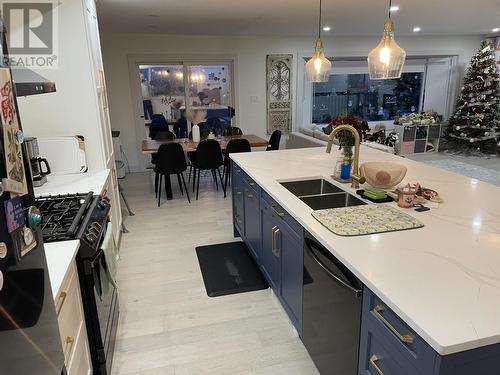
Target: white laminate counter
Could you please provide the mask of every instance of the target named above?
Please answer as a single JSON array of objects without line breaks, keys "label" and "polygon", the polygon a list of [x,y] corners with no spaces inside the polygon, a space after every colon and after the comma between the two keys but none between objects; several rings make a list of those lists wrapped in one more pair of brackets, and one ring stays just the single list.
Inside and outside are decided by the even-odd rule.
[{"label": "white laminate counter", "polygon": [[59,295],[62,282],[72,262],[75,258],[77,252],[80,246],[80,240],[73,240],[71,241],[65,241],[48,243],[44,245],[47,261],[49,275],[51,283],[53,298],[56,299]]},{"label": "white laminate counter", "polygon": [[[426,227],[415,230],[354,237],[337,236],[324,227],[311,216],[312,210],[281,185],[279,181],[324,177],[335,183],[330,177],[339,151],[335,150],[333,155],[326,154],[324,148],[317,148],[236,154],[231,154],[231,158],[306,229],[312,234],[340,260],[442,356],[500,342],[500,199],[500,188],[495,186],[420,163],[368,148],[361,147],[361,161],[394,161],[407,165],[408,172],[404,182],[420,182],[423,186],[437,190],[446,202],[437,209],[421,213],[410,210],[406,212],[423,222]],[[343,188],[352,192],[349,183]]]},{"label": "white laminate counter", "polygon": [[47,195],[69,194],[80,193],[87,193],[91,191],[95,194],[101,194],[110,172],[109,168],[98,172],[89,172],[81,174],[59,175],[51,175],[47,176],[48,180],[47,183],[40,187],[34,189],[36,196]]}]

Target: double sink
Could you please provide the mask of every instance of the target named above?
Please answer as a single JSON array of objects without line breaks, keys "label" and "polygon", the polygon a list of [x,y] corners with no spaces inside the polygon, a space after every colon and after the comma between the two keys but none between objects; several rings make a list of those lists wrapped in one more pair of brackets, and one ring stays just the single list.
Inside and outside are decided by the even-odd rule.
[{"label": "double sink", "polygon": [[314,210],[355,206],[367,204],[365,202],[353,195],[332,184],[326,180],[322,179],[314,179],[308,180],[283,182],[280,184]]}]

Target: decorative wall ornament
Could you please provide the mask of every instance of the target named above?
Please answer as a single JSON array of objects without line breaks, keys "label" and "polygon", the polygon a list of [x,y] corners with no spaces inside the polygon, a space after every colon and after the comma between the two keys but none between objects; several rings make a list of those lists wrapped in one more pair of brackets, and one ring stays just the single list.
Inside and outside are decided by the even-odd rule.
[{"label": "decorative wall ornament", "polygon": [[289,133],[292,128],[292,92],[291,88],[292,82],[292,71],[293,55],[288,54],[284,55],[267,55],[266,73],[267,75],[267,130],[269,135],[275,130],[279,130],[285,133]]}]

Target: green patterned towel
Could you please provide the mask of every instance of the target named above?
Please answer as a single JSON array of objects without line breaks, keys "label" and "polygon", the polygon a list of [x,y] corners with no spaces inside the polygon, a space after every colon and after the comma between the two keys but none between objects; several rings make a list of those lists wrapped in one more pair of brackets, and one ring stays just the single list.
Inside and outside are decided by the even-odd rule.
[{"label": "green patterned towel", "polygon": [[318,210],[312,212],[312,216],[328,229],[337,235],[346,236],[353,236],[364,235],[387,232],[414,229],[424,227],[423,223],[409,215],[393,207],[386,205],[377,205],[376,204],[342,208],[338,208]]}]

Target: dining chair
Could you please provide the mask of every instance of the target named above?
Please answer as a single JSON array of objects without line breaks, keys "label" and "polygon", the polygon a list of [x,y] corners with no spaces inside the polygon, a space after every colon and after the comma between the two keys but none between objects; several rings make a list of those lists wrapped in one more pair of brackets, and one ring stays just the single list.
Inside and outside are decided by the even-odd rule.
[{"label": "dining chair", "polygon": [[[163,140],[173,140],[176,138],[174,133],[173,133],[168,130],[163,129],[156,132],[153,139],[158,141]],[[158,173],[155,173],[155,194],[158,195],[158,181],[159,177]],[[158,154],[152,154],[151,159],[152,164],[156,166],[157,162]]]},{"label": "dining chair", "polygon": [[234,153],[251,152],[251,146],[248,140],[243,138],[239,139],[235,139],[231,140],[227,143],[226,148],[224,154],[224,165],[223,169],[224,185],[225,190],[227,191],[228,182],[230,178],[230,174],[231,160],[228,154]]},{"label": "dining chair", "polygon": [[269,140],[268,145],[266,149],[266,151],[270,151],[279,150],[280,145],[281,135],[282,134],[280,130],[275,130],[272,134]]},{"label": "dining chair", "polygon": [[225,129],[223,135],[226,136],[239,135],[243,135],[243,134],[242,130],[238,127],[229,127]]},{"label": "dining chair", "polygon": [[226,197],[226,191],[223,182],[221,173],[219,168],[224,164],[220,143],[215,140],[206,139],[198,144],[194,161],[193,188],[196,182],[196,200],[198,200],[199,192],[200,174],[202,170],[210,170],[215,180],[218,189],[217,174],[218,174],[224,193],[224,197]]},{"label": "dining chair", "polygon": [[187,170],[187,165],[184,152],[182,145],[175,143],[167,143],[169,144],[164,144],[159,147],[157,155],[157,163],[155,167],[155,172],[159,178],[157,191],[158,207],[160,207],[161,193],[161,188],[163,177],[168,175],[176,174],[180,190],[182,195],[186,192],[188,201],[190,204],[190,198],[183,172]]}]

